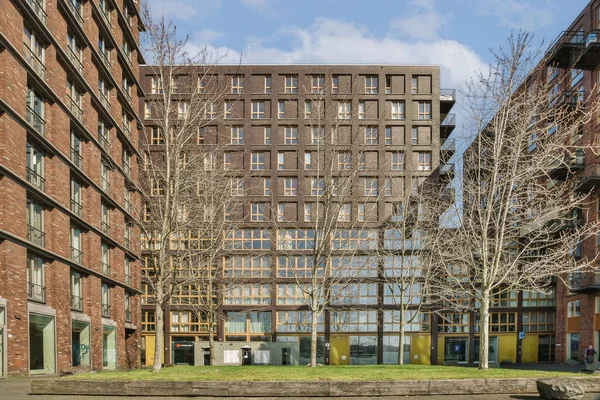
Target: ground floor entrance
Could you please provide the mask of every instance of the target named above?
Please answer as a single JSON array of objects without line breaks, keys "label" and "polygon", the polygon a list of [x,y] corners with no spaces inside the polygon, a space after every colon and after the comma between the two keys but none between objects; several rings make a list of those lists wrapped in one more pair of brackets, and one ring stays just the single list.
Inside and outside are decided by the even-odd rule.
[{"label": "ground floor entrance", "polygon": [[191,341],[183,340],[172,341],[172,363],[176,365],[194,365],[194,340],[192,337]]},{"label": "ground floor entrance", "polygon": [[31,313],[29,316],[29,361],[31,374],[52,374],[56,373],[56,349],[55,326],[55,318],[52,316]]},{"label": "ground floor entrance", "polygon": [[90,324],[87,322],[73,320],[72,323],[72,367],[88,367],[91,365],[90,339]]},{"label": "ground floor entrance", "polygon": [[117,369],[117,349],[116,344],[117,340],[116,335],[116,327],[104,325],[103,328],[103,340],[102,344],[103,354],[103,369]]}]

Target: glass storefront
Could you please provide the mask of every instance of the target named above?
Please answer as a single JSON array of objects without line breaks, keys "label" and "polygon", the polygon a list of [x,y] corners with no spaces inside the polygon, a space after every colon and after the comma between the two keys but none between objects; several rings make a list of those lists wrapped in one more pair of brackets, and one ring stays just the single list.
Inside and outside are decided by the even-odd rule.
[{"label": "glass storefront", "polygon": [[468,363],[468,337],[444,337],[444,363]]},{"label": "glass storefront", "polygon": [[568,334],[568,358],[577,361],[579,361],[579,333],[572,333]]},{"label": "glass storefront", "polygon": [[358,365],[377,364],[377,336],[350,336],[350,365]]},{"label": "glass storefront", "polygon": [[30,374],[54,374],[56,371],[56,351],[55,328],[55,317],[33,313],[29,315],[29,342]]},{"label": "glass storefront", "polygon": [[73,320],[72,323],[72,367],[83,366],[90,366],[90,326],[88,322],[77,321]]},{"label": "glass storefront", "polygon": [[103,340],[102,344],[103,354],[103,369],[117,369],[117,359],[116,336],[116,328],[112,326],[103,325]]},{"label": "glass storefront", "polygon": [[172,360],[173,364],[180,365],[194,365],[194,345],[195,337],[172,337]]},{"label": "glass storefront", "polygon": [[[399,336],[395,335],[396,336],[384,336],[383,341],[383,364],[398,364]],[[403,359],[404,364],[410,364],[410,352],[411,336],[406,335],[404,340]]]},{"label": "glass storefront", "polygon": [[[278,342],[299,342],[299,357],[298,361],[299,365],[306,365],[310,364],[310,360],[311,336],[278,336],[277,339]],[[320,364],[324,364],[324,336],[317,336],[317,347],[316,362]]]},{"label": "glass storefront", "polygon": [[[493,364],[498,363],[498,336],[491,336],[488,340],[489,349],[488,350],[488,363]],[[476,337],[474,340],[474,363],[478,365],[480,358],[480,338]]]}]

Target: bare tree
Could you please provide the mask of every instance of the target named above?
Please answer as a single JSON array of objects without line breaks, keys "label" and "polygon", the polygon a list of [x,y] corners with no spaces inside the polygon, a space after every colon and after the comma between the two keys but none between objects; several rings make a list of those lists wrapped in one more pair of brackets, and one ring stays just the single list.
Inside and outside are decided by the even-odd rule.
[{"label": "bare tree", "polygon": [[[279,195],[296,195],[299,190],[304,196],[304,210],[287,209],[288,205],[284,202],[275,205],[273,223],[277,232],[277,250],[284,254],[289,266],[286,270],[296,293],[300,292],[303,303],[310,312],[310,331],[311,335],[310,366],[317,366],[317,344],[319,321],[323,316],[324,311],[334,304],[349,306],[348,300],[358,298],[358,284],[377,277],[376,249],[379,240],[376,228],[377,214],[377,204],[383,189],[383,183],[379,179],[377,153],[380,117],[375,114],[370,122],[359,123],[370,111],[350,95],[357,92],[356,88],[352,88],[350,82],[334,82],[331,76],[321,75],[306,76],[307,82],[302,82],[304,103],[298,107],[298,114],[304,114],[305,130],[304,143],[308,143],[299,167],[306,171],[304,187],[298,188],[292,181],[289,187],[282,182],[283,193]],[[286,154],[278,155],[278,163],[283,163],[282,168],[286,167]],[[291,144],[299,139],[290,136]],[[302,258],[303,262],[296,263],[298,257]]]},{"label": "bare tree", "polygon": [[142,222],[142,250],[152,251],[144,276],[155,311],[156,327],[156,342],[153,371],[159,372],[163,363],[164,333],[164,307],[175,291],[194,281],[199,272],[190,273],[190,268],[197,271],[202,265],[194,265],[199,259],[197,242],[198,226],[205,212],[198,209],[199,183],[205,181],[207,175],[204,166],[215,150],[202,147],[203,129],[222,118],[216,110],[226,90],[218,81],[213,69],[218,60],[205,50],[196,55],[186,53],[187,37],[180,39],[175,26],[163,19],[154,22],[145,8],[144,15],[147,31],[145,41],[146,51],[153,64],[149,66],[152,73],[151,95],[147,98],[144,113],[152,122],[147,128],[147,137],[142,138],[140,146],[145,151],[140,182],[145,205],[139,212]]},{"label": "bare tree", "polygon": [[[463,206],[453,211],[461,223],[437,248],[446,270],[445,281],[451,283],[455,292],[469,297],[469,302],[479,313],[480,352],[479,369],[488,369],[490,310],[494,297],[511,290],[544,290],[555,276],[564,281],[570,272],[590,270],[596,259],[579,258],[576,250],[582,241],[587,240],[598,233],[598,223],[586,217],[586,191],[572,174],[583,165],[583,159],[590,146],[580,138],[580,126],[586,123],[597,106],[591,99],[584,99],[582,93],[556,90],[555,82],[549,84],[544,61],[536,65],[538,52],[530,50],[531,36],[520,32],[510,37],[508,48],[499,50],[488,74],[481,73],[467,85],[464,95],[470,125],[468,129],[477,137],[464,154],[464,168],[462,180]],[[457,268],[467,273],[457,273]]]}]

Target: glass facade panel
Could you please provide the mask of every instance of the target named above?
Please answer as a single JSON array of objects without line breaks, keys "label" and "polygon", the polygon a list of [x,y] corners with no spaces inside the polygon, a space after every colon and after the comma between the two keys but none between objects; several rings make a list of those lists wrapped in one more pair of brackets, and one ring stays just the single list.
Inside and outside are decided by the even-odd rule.
[{"label": "glass facade panel", "polygon": [[29,315],[29,348],[30,374],[52,374],[56,373],[56,350],[55,327],[55,317],[33,313]]},{"label": "glass facade panel", "polygon": [[103,326],[103,340],[102,345],[103,367],[105,369],[117,369],[117,358],[116,335],[116,328],[112,326]]}]

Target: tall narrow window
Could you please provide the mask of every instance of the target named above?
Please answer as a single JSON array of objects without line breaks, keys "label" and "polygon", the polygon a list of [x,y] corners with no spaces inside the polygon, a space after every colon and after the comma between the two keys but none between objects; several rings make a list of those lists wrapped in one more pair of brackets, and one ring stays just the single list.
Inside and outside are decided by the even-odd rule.
[{"label": "tall narrow window", "polygon": [[38,246],[45,247],[44,215],[44,207],[37,203],[32,200],[28,199],[27,202],[27,214],[26,218],[27,228],[27,239]]},{"label": "tall narrow window", "polygon": [[31,255],[27,256],[28,266],[27,274],[28,284],[28,300],[45,303],[46,299],[44,272],[44,261],[42,258]]},{"label": "tall narrow window", "polygon": [[26,167],[27,181],[39,190],[44,191],[45,187],[44,170],[44,155],[42,151],[38,149],[33,145],[29,142],[27,142],[27,165]]}]

